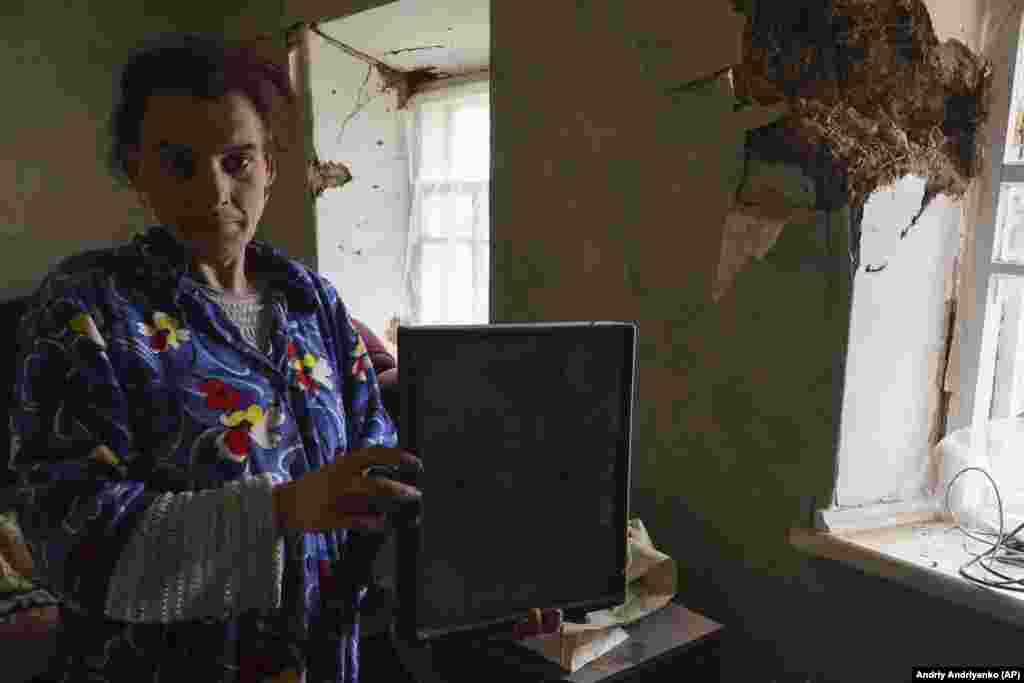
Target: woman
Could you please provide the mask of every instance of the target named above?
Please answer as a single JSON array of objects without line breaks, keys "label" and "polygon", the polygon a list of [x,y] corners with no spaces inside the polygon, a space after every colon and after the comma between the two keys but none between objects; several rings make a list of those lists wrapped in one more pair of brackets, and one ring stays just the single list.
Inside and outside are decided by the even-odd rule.
[{"label": "woman", "polygon": [[34,499],[21,523],[34,551],[37,574],[61,599],[63,627],[53,676],[71,681],[346,681],[358,681],[358,612],[368,568],[387,528],[386,513],[421,492],[393,479],[362,476],[372,464],[417,470],[419,460],[396,449],[396,428],[384,410],[366,349],[335,289],[322,277],[253,238],[276,175],[273,124],[277,103],[293,101],[287,78],[273,66],[205,39],[189,38],[141,53],[126,66],[112,123],[114,159],[161,224],[128,244],[67,259],[45,279],[22,323],[11,462]]}]

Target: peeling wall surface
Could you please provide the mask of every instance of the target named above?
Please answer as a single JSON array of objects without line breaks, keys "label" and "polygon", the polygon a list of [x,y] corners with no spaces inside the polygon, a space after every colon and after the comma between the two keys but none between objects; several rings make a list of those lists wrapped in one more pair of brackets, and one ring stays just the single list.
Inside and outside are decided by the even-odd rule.
[{"label": "peeling wall surface", "polygon": [[739,95],[763,104],[784,100],[793,112],[784,120],[782,132],[793,146],[812,156],[822,142],[828,146],[831,172],[847,179],[850,205],[859,208],[875,188],[886,186],[909,174],[928,179],[922,209],[940,192],[960,199],[979,170],[985,148],[978,145],[978,129],[986,117],[992,74],[985,59],[953,37],[940,43],[924,0],[833,0],[826,4],[796,0],[783,12],[766,12],[761,2],[746,33],[743,64],[733,71]]},{"label": "peeling wall surface", "polygon": [[[942,197],[929,207],[902,241],[899,232],[908,227],[925,190],[922,179],[909,177],[878,191],[866,204],[861,229],[861,267],[856,273],[838,463],[837,502],[846,507],[919,495],[928,484],[929,430],[933,428],[930,402],[935,398],[931,392],[946,347],[944,276],[949,273],[958,250],[960,224],[967,201]],[[978,1],[950,2],[926,1],[936,36],[941,41],[955,37],[979,55],[983,18]],[[995,78],[993,102],[1006,97],[1006,79]],[[990,13],[985,20],[990,40],[996,17]],[[997,104],[992,112],[992,127],[1004,114]]]},{"label": "peeling wall surface", "polygon": [[[389,320],[399,313],[402,271],[404,262],[409,206],[409,170],[401,119],[396,109],[398,93],[395,89],[383,90],[384,82],[378,71],[313,34],[311,38],[311,70],[314,122],[314,143],[321,162],[338,161],[347,166],[354,178],[339,188],[327,188],[316,201],[317,245],[317,269],[337,287],[350,312],[383,337]],[[331,24],[321,27],[330,36]]]}]

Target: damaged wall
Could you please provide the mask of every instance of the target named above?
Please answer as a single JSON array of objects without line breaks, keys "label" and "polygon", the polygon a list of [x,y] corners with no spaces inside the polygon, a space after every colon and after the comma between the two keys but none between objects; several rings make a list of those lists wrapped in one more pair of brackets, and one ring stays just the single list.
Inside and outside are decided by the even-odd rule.
[{"label": "damaged wall", "polygon": [[743,62],[733,71],[739,97],[762,104],[787,103],[792,113],[780,124],[780,131],[795,148],[809,157],[822,142],[830,151],[832,172],[846,176],[851,206],[861,207],[873,190],[912,173],[927,179],[924,205],[939,193],[962,198],[970,180],[978,175],[987,150],[977,135],[988,114],[991,69],[987,61],[955,37],[939,42],[924,0],[829,0],[823,3],[793,3],[784,11],[766,11],[763,4],[752,14],[746,30]]},{"label": "damaged wall", "polygon": [[[738,275],[735,288],[712,307],[710,292],[720,253],[722,226],[742,174],[743,134],[722,124],[731,111],[731,100],[665,92],[727,66],[719,57],[740,43],[742,27],[722,3],[551,3],[542,12],[523,3],[494,3],[494,138],[495,314],[501,319],[624,318],[640,321],[641,361],[632,513],[644,519],[655,543],[680,562],[680,599],[726,625],[730,642],[752,641],[761,655],[725,656],[723,680],[771,680],[769,664],[780,660],[789,671],[823,671],[825,681],[904,681],[909,667],[955,651],[963,661],[1020,663],[1017,633],[974,614],[833,564],[809,560],[788,548],[784,532],[829,492],[834,466],[835,358],[844,348],[845,213],[831,212],[827,224],[788,225],[768,254]],[[6,293],[31,286],[58,257],[127,236],[137,225],[134,197],[114,190],[101,170],[102,148],[95,136],[111,103],[108,75],[140,36],[174,26],[194,28],[223,24],[222,7],[203,3],[61,3],[45,0],[21,5],[21,16],[4,16],[5,39],[0,44],[17,97],[5,110],[5,146],[18,195],[3,221]],[[1020,9],[1011,0],[978,0],[977,32],[996,53],[1016,26]],[[958,17],[939,29],[946,9],[974,17],[959,3],[931,3],[938,35],[959,36]],[[228,9],[251,17],[277,13],[277,6],[231,2]],[[298,221],[281,227],[315,239],[313,228]],[[288,0],[291,4],[344,7],[358,3]]]},{"label": "damaged wall", "polygon": [[[312,93],[315,149],[322,162],[340,162],[352,171],[352,179],[339,188],[326,189],[316,201],[317,247],[317,269],[336,285],[352,314],[381,336],[385,335],[389,320],[399,313],[410,199],[408,159],[401,120],[397,108],[398,90],[388,85],[376,69],[337,48],[318,35],[310,35]],[[330,35],[330,24],[320,28]]]},{"label": "damaged wall", "polygon": [[431,9],[411,0],[395,3],[337,21],[311,25],[306,33],[311,50],[312,94],[315,163],[309,168],[317,218],[318,267],[341,288],[350,307],[380,335],[388,336],[401,311],[411,198],[404,111],[412,96],[477,80],[487,74],[490,56],[490,17],[486,0],[449,0]]},{"label": "damaged wall", "polygon": [[[944,20],[958,25],[940,40],[924,0],[829,0],[823,2],[797,2],[767,10],[768,3],[746,3],[750,20],[744,29],[743,61],[728,71],[729,85],[737,98],[737,107],[773,105],[785,111],[780,121],[750,137],[748,146],[764,157],[796,164],[812,177],[825,175],[855,211],[852,257],[857,266],[860,245],[859,216],[872,192],[911,174],[927,179],[919,209],[900,231],[904,238],[936,196],[943,194],[960,200],[985,165],[988,145],[982,137],[990,106],[992,63],[977,48],[978,20],[966,18],[971,2],[949,11]],[[763,252],[776,240],[785,212],[774,206],[747,204],[740,197],[727,218],[722,260],[714,294],[716,299],[726,290],[738,265]],[[756,236],[762,245],[754,251],[748,235]]]},{"label": "damaged wall", "polygon": [[[734,100],[713,90],[679,88],[709,72],[694,73],[676,49],[683,55],[731,43],[728,3],[666,4],[640,9],[624,3],[555,4],[539,24],[530,10],[500,3],[494,6],[494,312],[496,320],[635,319],[639,326],[639,374],[630,514],[643,518],[656,544],[679,562],[682,601],[725,623],[737,637],[789,639],[770,598],[778,585],[794,581],[804,561],[785,541],[788,528],[807,518],[812,500],[829,499],[838,415],[837,361],[848,330],[843,213],[834,211],[786,227],[772,250],[742,271],[728,293],[712,305],[712,284],[718,268],[724,219],[732,205],[744,170],[744,127],[729,124]],[[726,658],[724,680],[765,680],[764,669],[749,670],[740,658]]]},{"label": "damaged wall", "polygon": [[[788,528],[809,523],[812,508],[828,503],[835,474],[842,366],[849,329],[849,211],[835,206],[841,189],[829,185],[827,172],[812,176],[819,219],[788,224],[764,259],[751,261],[716,304],[711,303],[724,223],[744,172],[743,126],[728,126],[733,99],[679,87],[729,65],[691,70],[686,56],[703,51],[717,56],[736,38],[723,14],[728,2],[632,5],[625,3],[556,3],[545,8],[543,21],[528,7],[507,3],[494,4],[494,308],[496,320],[626,319],[639,321],[640,367],[631,513],[644,519],[655,543],[679,561],[681,601],[724,623],[732,643],[748,641],[762,656],[725,651],[722,680],[808,680],[798,672],[820,672],[819,681],[904,680],[911,667],[955,651],[960,661],[1015,661],[1017,629],[833,563],[809,559],[786,544]],[[761,1],[766,10],[784,12],[793,3]],[[1005,12],[1009,3],[988,3],[991,17]],[[962,35],[945,27],[942,37]]]},{"label": "damaged wall", "polygon": [[[913,230],[907,231],[927,195],[924,178],[909,176],[888,187],[878,189],[865,206],[860,233],[860,267],[856,272],[838,465],[837,500],[840,505],[852,506],[919,495],[931,485],[930,447],[943,433],[946,419],[941,391],[945,374],[952,295],[953,266],[959,250],[961,222],[968,202],[940,195],[922,214]],[[958,39],[974,54],[980,54],[981,4],[974,0],[959,2],[925,2],[937,40]],[[1002,116],[995,107],[993,121]]]}]

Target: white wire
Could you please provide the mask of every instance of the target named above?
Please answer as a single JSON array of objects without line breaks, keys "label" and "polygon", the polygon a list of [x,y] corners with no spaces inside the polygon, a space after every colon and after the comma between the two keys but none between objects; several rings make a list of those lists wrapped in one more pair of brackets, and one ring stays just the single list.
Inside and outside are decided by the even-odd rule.
[{"label": "white wire", "polygon": [[[975,557],[960,568],[959,573],[965,578],[985,586],[1020,592],[1024,592],[1024,577],[1014,578],[995,570],[991,564],[995,562],[1020,567],[1024,566],[1024,539],[1020,540],[1016,539],[1017,534],[1024,528],[1023,522],[1007,534],[1005,530],[1005,513],[998,486],[993,478],[985,469],[978,467],[966,467],[957,472],[946,487],[945,498],[946,511],[953,518],[956,528],[969,538],[988,546],[987,550],[981,553],[975,553],[968,549],[965,541],[964,550]],[[950,505],[950,496],[954,483],[964,474],[970,471],[978,471],[985,475],[991,484],[996,496],[999,518],[998,534],[987,531],[978,532],[980,536],[970,532],[957,521]],[[975,564],[1001,580],[997,581],[972,575],[967,570]],[[997,536],[995,542],[988,540],[993,535]],[[1007,541],[1012,541],[1017,547],[1010,546]]]}]

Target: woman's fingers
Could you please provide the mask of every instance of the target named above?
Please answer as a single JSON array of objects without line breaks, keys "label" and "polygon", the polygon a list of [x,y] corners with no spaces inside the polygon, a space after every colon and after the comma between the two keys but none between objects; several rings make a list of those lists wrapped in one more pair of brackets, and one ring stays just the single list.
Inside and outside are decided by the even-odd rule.
[{"label": "woman's fingers", "polygon": [[422,497],[422,493],[414,487],[391,479],[370,477],[359,482],[357,488],[338,498],[335,503],[336,508],[340,513],[356,515],[371,513],[387,514],[396,512],[405,504],[412,501],[419,501]]},{"label": "woman's fingers", "polygon": [[422,463],[419,458],[404,450],[396,448],[373,447],[349,452],[340,459],[356,472],[360,472],[373,465],[380,465],[422,471]]},{"label": "woman's fingers", "polygon": [[366,478],[366,484],[371,492],[379,496],[404,500],[421,498],[422,492],[417,488],[408,484],[386,476],[382,477],[374,476]]},{"label": "woman's fingers", "polygon": [[[384,448],[369,448],[346,453],[328,466],[318,471],[310,472],[283,486],[276,499],[282,510],[283,524],[293,525],[306,531],[316,531],[332,528],[357,528],[375,531],[386,529],[390,523],[390,517],[401,511],[410,512],[423,495],[417,488],[396,480],[403,473],[421,469],[418,458],[400,449]],[[372,466],[385,468],[376,476],[363,476],[365,471]]]}]

